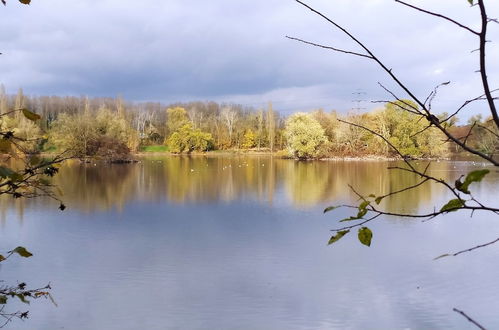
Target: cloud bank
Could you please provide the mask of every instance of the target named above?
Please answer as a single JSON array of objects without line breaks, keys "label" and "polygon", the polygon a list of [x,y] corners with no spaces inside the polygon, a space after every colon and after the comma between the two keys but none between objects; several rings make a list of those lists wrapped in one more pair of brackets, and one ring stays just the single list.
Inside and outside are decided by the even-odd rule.
[{"label": "cloud bank", "polygon": [[[376,83],[381,82],[404,97],[383,72],[368,60],[305,45],[285,38],[289,35],[332,46],[360,51],[358,47],[319,17],[292,0],[216,0],[210,1],[192,0],[142,1],[108,0],[97,1],[81,0],[34,0],[28,8],[12,1],[4,8],[0,8],[2,34],[0,38],[0,80],[11,93],[22,86],[27,94],[113,96],[118,94],[135,101],[156,100],[166,102],[205,100],[236,102],[258,107],[272,100],[276,109],[285,112],[322,108],[344,111],[357,106],[355,92],[362,91],[365,101],[390,98]],[[434,106],[442,111],[451,111],[454,106],[480,94],[477,57],[471,51],[477,47],[477,42],[471,34],[449,23],[430,17],[388,0],[358,0],[344,1],[308,0],[310,4],[348,28],[375,51],[420,96],[424,97],[436,84],[451,80],[451,85],[441,91]],[[412,3],[448,15],[474,27],[479,28],[478,8],[470,8],[467,1],[444,0],[438,1],[420,0]],[[489,76],[494,86],[499,87],[499,65],[492,59],[499,58],[499,48],[493,43],[488,44]],[[488,1],[490,17],[499,16],[499,2]],[[499,40],[499,24],[490,26],[490,39]],[[362,107],[373,108],[374,104],[363,102]],[[471,112],[481,111],[477,105]]]}]

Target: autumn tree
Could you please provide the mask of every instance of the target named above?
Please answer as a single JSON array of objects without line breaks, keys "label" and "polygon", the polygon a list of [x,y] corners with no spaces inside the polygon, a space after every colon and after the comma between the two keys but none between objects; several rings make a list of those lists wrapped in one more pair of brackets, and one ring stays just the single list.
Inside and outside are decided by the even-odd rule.
[{"label": "autumn tree", "polygon": [[171,107],[173,108],[169,108],[166,110],[167,116],[167,123],[166,123],[168,134],[171,134],[175,132],[190,121],[188,117],[185,109],[181,107]]},{"label": "autumn tree", "polygon": [[192,123],[187,123],[172,134],[170,136],[165,143],[168,147],[168,150],[173,153],[189,153],[195,151],[200,151],[202,152],[210,150],[213,148],[213,139],[210,133],[205,133],[198,129],[192,127]]},{"label": "autumn tree", "polygon": [[295,157],[301,159],[316,158],[320,156],[321,150],[326,144],[327,140],[324,133],[324,130],[318,122],[310,114],[304,113],[296,113],[289,117],[286,122],[285,130],[285,134],[288,145],[288,151]]}]

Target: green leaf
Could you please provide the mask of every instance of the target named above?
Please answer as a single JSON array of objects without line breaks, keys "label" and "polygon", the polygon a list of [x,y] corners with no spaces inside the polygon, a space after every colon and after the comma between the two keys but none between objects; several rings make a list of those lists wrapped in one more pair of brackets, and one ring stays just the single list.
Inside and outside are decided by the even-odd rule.
[{"label": "green leaf", "polygon": [[460,199],[452,199],[440,209],[440,212],[450,212],[457,211],[457,210],[465,205],[464,201]]},{"label": "green leaf", "polygon": [[364,209],[366,209],[369,204],[370,206],[370,202],[368,201],[363,201],[359,206],[359,210]]},{"label": "green leaf", "polygon": [[[22,109],[22,112],[26,118],[32,121],[35,121],[41,119],[40,115],[37,114],[26,109]],[[28,3],[29,5],[29,2]]]},{"label": "green leaf", "polygon": [[0,304],[6,304],[7,302],[7,298],[8,300],[7,296],[3,295],[0,295]]},{"label": "green leaf", "polygon": [[472,0],[468,0],[468,3],[471,5],[473,5],[474,1]]},{"label": "green leaf", "polygon": [[326,208],[323,213],[326,213],[335,209],[339,207],[340,206],[330,206]]},{"label": "green leaf", "polygon": [[345,230],[343,231],[339,231],[334,235],[331,237],[328,243],[328,245],[330,245],[338,241],[339,240],[348,233],[349,233],[349,230]]},{"label": "green leaf", "polygon": [[33,254],[26,250],[26,248],[20,246],[11,251],[12,253],[16,253],[23,257],[27,258],[32,256]]},{"label": "green leaf", "polygon": [[366,207],[370,205],[370,201],[363,201],[359,206],[358,210],[359,210],[357,215],[356,217],[357,219],[361,219],[363,216],[367,214],[368,211]]},{"label": "green leaf", "polygon": [[27,300],[26,300],[24,295],[22,294],[16,294],[16,295],[23,303],[27,304],[31,303]]},{"label": "green leaf", "polygon": [[367,214],[367,210],[366,208],[362,208],[361,210],[360,208],[356,218],[359,219],[360,219],[365,215]]},{"label": "green leaf", "polygon": [[484,170],[476,170],[471,172],[467,175],[463,184],[466,188],[472,183],[475,182],[481,182],[484,177],[491,171],[487,169],[482,169]]},{"label": "green leaf", "polygon": [[366,227],[363,227],[359,229],[358,234],[358,238],[361,243],[367,246],[370,246],[373,234],[371,230],[370,229]]},{"label": "green leaf", "polygon": [[378,204],[378,206],[384,197],[382,196],[379,197],[378,196],[375,200],[376,204]]},{"label": "green leaf", "polygon": [[455,185],[456,189],[466,194],[470,194],[469,187],[470,184],[474,182],[480,182],[490,171],[487,169],[482,169],[484,170],[479,170],[473,171],[469,173],[468,174],[463,182],[459,179],[455,181]]},{"label": "green leaf", "polygon": [[470,194],[469,190],[464,188],[463,186],[463,182],[461,182],[461,178],[460,178],[455,181],[455,188],[460,191],[466,194]]},{"label": "green leaf", "polygon": [[2,178],[6,178],[11,176],[14,172],[9,168],[2,166],[0,166],[0,177]]}]

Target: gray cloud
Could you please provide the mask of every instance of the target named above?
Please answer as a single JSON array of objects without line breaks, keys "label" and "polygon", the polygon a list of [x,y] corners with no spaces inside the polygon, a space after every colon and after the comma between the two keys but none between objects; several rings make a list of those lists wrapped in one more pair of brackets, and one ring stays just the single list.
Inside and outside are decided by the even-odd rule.
[{"label": "gray cloud", "polygon": [[[291,35],[326,44],[358,51],[358,47],[318,17],[292,0],[217,0],[208,2],[199,0],[137,1],[106,0],[102,1],[75,0],[70,3],[62,0],[34,1],[28,8],[12,2],[2,10],[0,45],[3,53],[0,63],[0,81],[12,92],[23,86],[27,94],[84,94],[106,96],[121,94],[132,100],[158,100],[166,102],[205,99],[241,102],[252,104],[273,101],[277,108],[293,110],[321,107],[345,110],[352,106],[352,92],[360,88],[366,92],[366,99],[382,99],[388,97],[377,85],[377,80],[394,87],[382,71],[369,61],[308,46],[285,39],[284,35]],[[478,44],[467,32],[452,25],[385,0],[334,2],[323,0],[310,0],[309,3],[349,28],[371,47],[420,95],[428,93],[434,85],[450,79],[455,86],[443,92],[435,104],[445,110],[479,93],[476,56],[469,53]],[[472,26],[479,24],[476,8],[469,8],[466,1],[444,0],[438,2],[426,0],[417,2],[422,6],[455,17]],[[499,65],[491,61],[488,74],[495,85],[499,85]],[[498,58],[499,50],[495,44],[490,44],[488,58]],[[499,15],[499,4],[490,2],[489,13]],[[498,26],[491,26],[491,39],[498,40]]]}]

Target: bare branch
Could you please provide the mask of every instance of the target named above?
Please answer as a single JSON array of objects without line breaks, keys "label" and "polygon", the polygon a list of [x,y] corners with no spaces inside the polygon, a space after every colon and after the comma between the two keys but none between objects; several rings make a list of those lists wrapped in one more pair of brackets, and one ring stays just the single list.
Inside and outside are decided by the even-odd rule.
[{"label": "bare branch", "polygon": [[[496,166],[499,166],[499,162],[492,157],[463,143],[449,132],[446,128],[441,125],[439,121],[430,111],[426,106],[383,62],[377,57],[373,53],[370,49],[344,28],[334,21],[320,12],[299,0],[294,0],[321,17],[340,30],[361,47],[362,47],[365,51],[392,79],[407,95],[421,107],[421,112],[424,113],[428,121],[432,123],[452,141],[453,141],[469,153],[476,155]],[[480,70],[484,87],[484,93],[489,103],[490,109],[497,126],[499,127],[499,118],[495,109],[494,101],[490,93],[485,72],[485,55],[486,29],[487,19],[483,2],[483,0],[479,0],[479,4],[481,8],[482,18],[485,21],[480,36]]]},{"label": "bare branch", "polygon": [[345,50],[319,44],[311,42],[301,39],[295,37],[287,36],[286,37],[286,38],[304,43],[310,45],[321,48],[332,50],[338,52],[357,56],[364,57],[370,59],[372,59],[372,57],[367,55],[355,52]]},{"label": "bare branch", "polygon": [[415,133],[410,136],[412,138],[424,132],[433,126],[433,125],[431,122],[429,125],[419,131]]},{"label": "bare branch", "polygon": [[[466,206],[449,209],[445,211],[436,211],[424,214],[415,214],[392,212],[388,212],[380,210],[374,207],[373,207],[371,203],[368,207],[368,211],[375,214],[373,217],[366,219],[357,219],[364,221],[347,226],[340,228],[330,230],[335,231],[348,230],[357,227],[361,226],[366,223],[373,220],[381,215],[386,216],[406,218],[421,219],[430,219],[449,212],[461,210],[480,211],[488,211],[496,213],[499,213],[499,209],[497,208],[486,207],[476,206]],[[344,205],[341,207],[346,207],[354,209],[358,209],[358,207],[351,205]]]},{"label": "bare branch", "polygon": [[436,96],[439,88],[450,84],[450,81],[447,81],[436,86],[434,89],[428,96],[424,103],[424,104],[428,104],[428,109],[431,110],[431,105],[433,100]]},{"label": "bare branch", "polygon": [[[372,103],[379,103],[390,104],[396,106],[401,109],[405,111],[409,112],[415,115],[422,116],[424,115],[419,112],[417,112],[411,109],[406,108],[402,106],[398,103],[393,101],[385,100],[377,100],[373,101],[369,101]],[[399,100],[402,101],[404,100]]]},{"label": "bare branch", "polygon": [[377,214],[372,217],[367,219],[359,223],[353,224],[355,225],[347,226],[342,228],[330,230],[332,231],[336,231],[349,230],[353,228],[362,226],[365,224],[374,220],[383,214]]},{"label": "bare branch", "polygon": [[[485,100],[485,94],[483,94],[479,96],[469,100],[465,101],[455,112],[445,119],[441,121],[443,123],[449,120],[455,116],[465,107],[471,103],[480,100]],[[498,89],[491,90],[491,93],[498,91],[499,91],[499,87]]]},{"label": "bare branch", "polygon": [[468,133],[465,137],[463,143],[465,146],[466,144],[468,139],[471,135],[474,127],[476,126],[477,122],[475,121],[472,125]]},{"label": "bare branch", "polygon": [[389,193],[379,197],[384,199],[384,198],[398,194],[412,189],[416,188],[429,181],[430,180],[429,178],[425,178],[425,179],[418,183],[396,191],[394,192]]},{"label": "bare branch", "polygon": [[485,330],[487,330],[486,329],[470,317],[467,314],[460,310],[456,308],[453,308],[453,312],[454,311],[460,314],[464,317],[471,323],[473,324],[480,329]]},{"label": "bare branch", "polygon": [[494,240],[493,241],[475,246],[471,248],[466,249],[452,254],[452,256],[457,256],[464,253],[470,252],[474,250],[488,246],[496,243],[499,242],[499,238],[498,238]]},{"label": "bare branch", "polygon": [[[497,112],[493,97],[492,96],[486,72],[486,44],[487,40],[486,37],[488,20],[485,5],[483,0],[478,0],[478,4],[480,8],[480,10],[482,21],[482,27],[481,31],[479,35],[480,39],[480,73],[485,96],[487,100],[492,116],[497,127],[499,128],[499,116]],[[495,165],[498,166],[497,162]]]},{"label": "bare branch", "polygon": [[406,101],[400,98],[394,93],[379,82],[378,83],[379,87],[380,86],[393,97],[398,101],[402,103],[412,109],[414,110],[412,111],[411,111],[395,103],[391,103],[395,105],[396,105],[402,109],[403,109],[410,112],[418,114],[422,114],[421,113],[418,108],[414,106]]},{"label": "bare branch", "polygon": [[[442,126],[438,120],[430,111],[426,106],[391,70],[377,57],[373,53],[370,49],[349,32],[343,27],[325,15],[301,1],[299,0],[295,0],[295,1],[321,17],[333,25],[347,35],[351,39],[366,51],[367,54],[372,57],[372,60],[376,62],[409,97],[421,107],[421,112],[424,112],[428,121],[432,123],[452,141],[453,141],[463,149],[488,161],[494,165],[499,167],[499,161],[497,161],[492,157],[480,151],[470,147],[463,143],[449,132],[446,128]],[[482,78],[485,77],[484,85],[485,93],[488,101],[493,103],[494,101],[490,95],[490,91],[485,86],[489,87],[486,81],[485,70],[485,35],[482,30],[481,37],[483,33],[483,41],[481,41],[481,58],[483,58],[483,65],[480,66],[481,70]],[[499,119],[495,110],[495,106],[491,107],[491,111],[498,127],[499,127]],[[478,2],[483,5],[482,0]]]},{"label": "bare branch", "polygon": [[399,0],[395,0],[395,2],[397,2],[401,4],[409,7],[421,12],[434,16],[441,18],[450,22],[472,33],[479,36],[479,32],[475,31],[468,27],[446,16],[426,10]]},{"label": "bare branch", "polygon": [[484,129],[489,132],[495,136],[499,138],[499,134],[493,131],[487,127],[479,124],[477,126],[483,129]]}]

